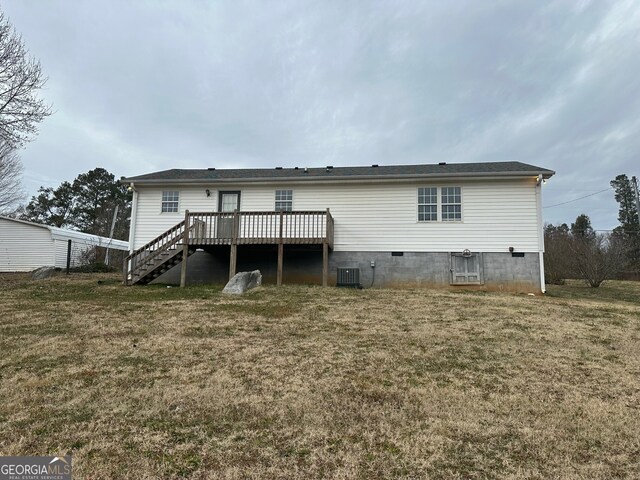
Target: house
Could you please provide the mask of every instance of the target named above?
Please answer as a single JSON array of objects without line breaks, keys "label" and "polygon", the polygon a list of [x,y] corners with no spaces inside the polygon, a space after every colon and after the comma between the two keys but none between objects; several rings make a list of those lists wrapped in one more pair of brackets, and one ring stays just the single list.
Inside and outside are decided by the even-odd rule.
[{"label": "house", "polygon": [[7,217],[0,215],[0,272],[26,272],[45,266],[52,266],[62,268],[66,268],[69,245],[71,240],[71,251],[70,266],[74,267],[82,264],[84,252],[93,247],[107,247],[111,249],[129,251],[129,243],[89,234],[34,223]]},{"label": "house", "polygon": [[518,162],[479,163],[306,168],[238,169],[174,169],[122,179],[134,191],[130,235],[131,253],[125,265],[125,284],[224,282],[237,271],[261,269],[265,282],[286,283],[359,284],[365,287],[388,286],[480,285],[493,288],[532,292],[544,291],[541,188],[554,171]]}]

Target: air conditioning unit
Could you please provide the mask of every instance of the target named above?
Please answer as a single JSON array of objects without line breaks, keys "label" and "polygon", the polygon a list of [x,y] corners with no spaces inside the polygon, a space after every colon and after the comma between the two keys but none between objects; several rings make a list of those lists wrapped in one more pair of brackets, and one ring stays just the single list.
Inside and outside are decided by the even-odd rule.
[{"label": "air conditioning unit", "polygon": [[359,268],[337,268],[337,286],[342,287],[361,288],[360,279],[360,272]]}]

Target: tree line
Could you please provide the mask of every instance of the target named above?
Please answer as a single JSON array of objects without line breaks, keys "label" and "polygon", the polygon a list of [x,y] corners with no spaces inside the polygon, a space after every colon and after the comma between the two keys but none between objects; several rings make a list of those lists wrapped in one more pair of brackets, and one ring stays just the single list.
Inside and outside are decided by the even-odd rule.
[{"label": "tree line", "polygon": [[559,225],[547,224],[544,230],[545,252],[544,258],[545,278],[546,283],[555,284],[563,284],[567,278],[581,278],[592,287],[598,287],[606,280],[617,278],[624,272],[636,273],[640,271],[640,228],[635,189],[627,175],[621,174],[610,182],[615,192],[615,198],[619,205],[618,221],[620,225],[611,232],[598,232],[593,229],[589,216],[581,213],[569,227],[566,223]]},{"label": "tree line", "polygon": [[113,174],[102,168],[97,168],[78,175],[73,182],[65,181],[55,189],[50,187],[40,187],[37,193],[26,206],[15,212],[15,216],[22,219],[61,228],[68,228],[87,233],[108,237],[115,217],[115,226],[112,238],[128,240],[132,194],[128,191],[126,186],[119,183]]}]

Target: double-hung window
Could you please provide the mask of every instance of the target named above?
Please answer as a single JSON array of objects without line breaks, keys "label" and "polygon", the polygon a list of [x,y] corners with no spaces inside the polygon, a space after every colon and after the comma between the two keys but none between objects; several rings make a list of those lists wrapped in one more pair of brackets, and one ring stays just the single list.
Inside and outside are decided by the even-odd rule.
[{"label": "double-hung window", "polygon": [[461,187],[441,187],[441,203],[442,221],[461,221],[462,217],[461,204]]},{"label": "double-hung window", "polygon": [[162,196],[162,200],[161,211],[164,213],[174,213],[178,212],[179,195],[179,191],[163,191]]},{"label": "double-hung window", "polygon": [[461,187],[420,187],[418,190],[418,222],[435,222],[439,221],[458,222],[462,220]]},{"label": "double-hung window", "polygon": [[289,212],[292,211],[293,202],[292,199],[292,190],[276,190],[275,195],[275,211],[285,211]]},{"label": "double-hung window", "polygon": [[437,221],[437,196],[437,187],[424,187],[418,189],[418,221]]}]

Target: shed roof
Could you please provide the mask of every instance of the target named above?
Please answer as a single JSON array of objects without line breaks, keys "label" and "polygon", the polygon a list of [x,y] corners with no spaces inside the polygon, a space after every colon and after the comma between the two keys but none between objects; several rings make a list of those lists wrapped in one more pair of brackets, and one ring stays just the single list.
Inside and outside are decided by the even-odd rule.
[{"label": "shed roof", "polygon": [[537,176],[541,173],[545,179],[551,177],[555,172],[545,168],[519,162],[452,163],[401,165],[381,165],[338,167],[329,166],[308,168],[298,167],[285,167],[250,169],[171,169],[137,176],[122,178],[122,182],[138,184],[203,183],[256,182],[346,180],[403,179],[432,177],[436,178],[457,177]]}]

